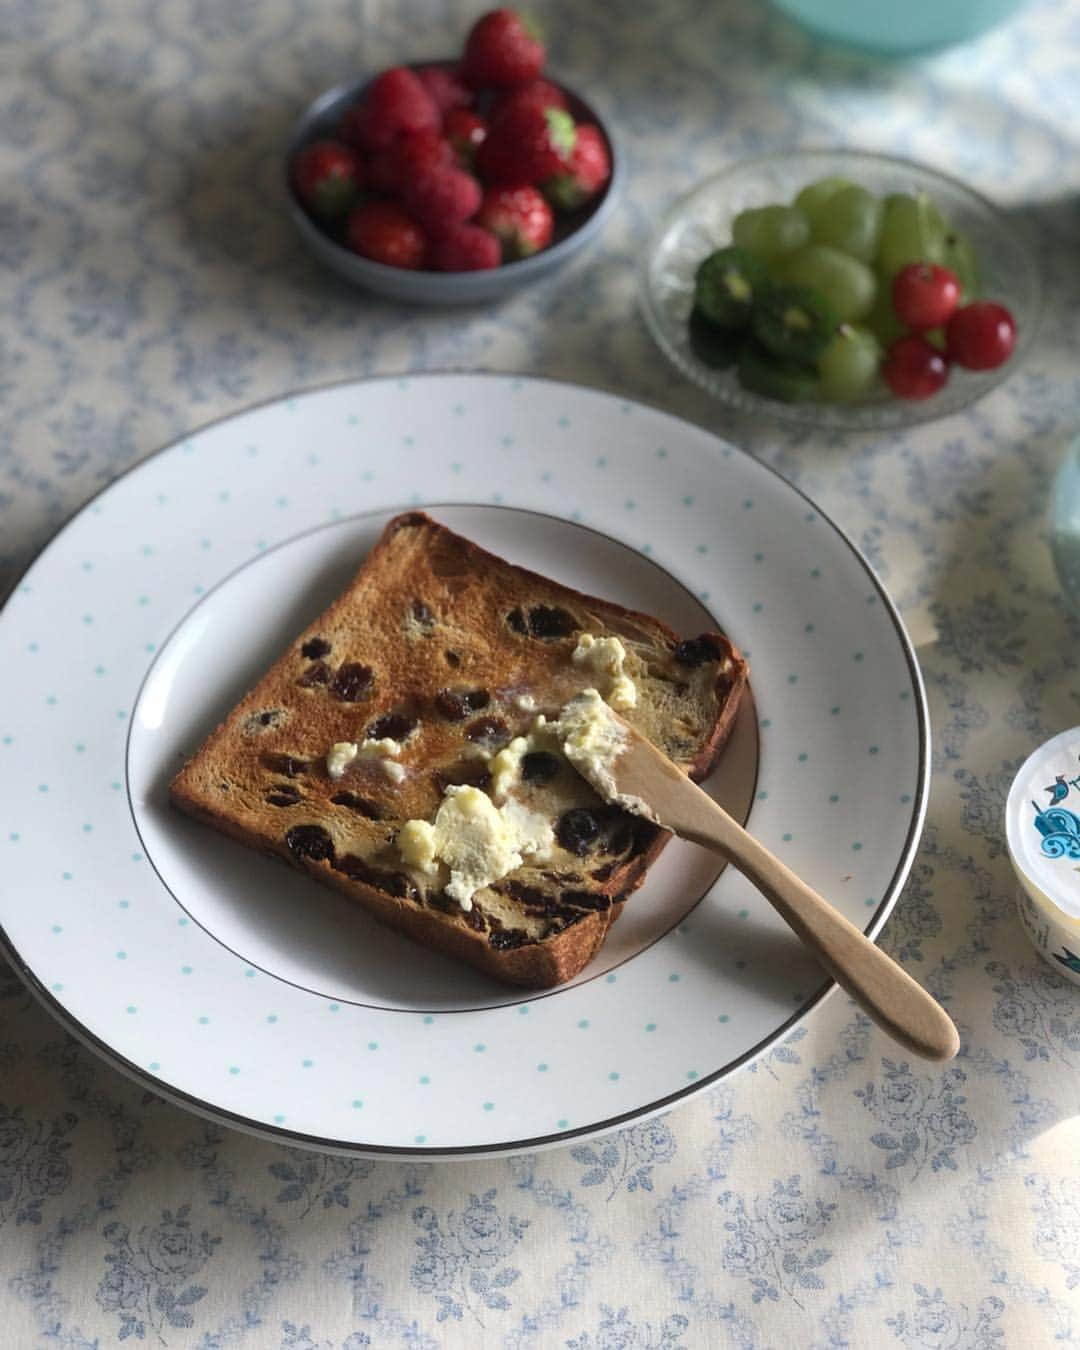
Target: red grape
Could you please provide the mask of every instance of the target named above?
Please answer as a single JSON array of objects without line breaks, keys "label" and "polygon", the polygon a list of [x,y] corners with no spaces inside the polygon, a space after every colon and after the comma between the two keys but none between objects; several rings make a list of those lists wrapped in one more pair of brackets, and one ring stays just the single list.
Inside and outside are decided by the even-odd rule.
[{"label": "red grape", "polygon": [[997,303],[986,301],[976,301],[957,310],[948,322],[946,332],[947,352],[950,359],[971,370],[986,370],[998,367],[1010,356],[1016,341],[1015,323],[1009,311]]},{"label": "red grape", "polygon": [[893,280],[892,287],[893,306],[898,317],[907,327],[919,331],[938,327],[947,322],[959,303],[960,285],[957,276],[945,267],[933,263],[917,262],[903,267]]},{"label": "red grape", "polygon": [[892,392],[900,398],[919,399],[931,396],[943,387],[948,378],[948,363],[937,349],[919,335],[909,334],[895,340],[888,349],[881,368],[882,376]]}]

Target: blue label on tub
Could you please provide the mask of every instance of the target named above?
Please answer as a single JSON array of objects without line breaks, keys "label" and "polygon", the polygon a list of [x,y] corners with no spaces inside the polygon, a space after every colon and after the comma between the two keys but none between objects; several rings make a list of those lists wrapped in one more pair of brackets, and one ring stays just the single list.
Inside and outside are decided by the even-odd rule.
[{"label": "blue label on tub", "polygon": [[1080,958],[1067,947],[1062,945],[1062,956],[1052,952],[1054,959],[1067,969],[1075,973],[1080,973]]},{"label": "blue label on tub", "polygon": [[[1080,859],[1080,817],[1062,806],[1053,805],[1044,810],[1032,801],[1034,812],[1034,825],[1042,837],[1040,843],[1041,852],[1047,857],[1053,859],[1061,858]],[[1067,784],[1063,795],[1069,791]]]}]

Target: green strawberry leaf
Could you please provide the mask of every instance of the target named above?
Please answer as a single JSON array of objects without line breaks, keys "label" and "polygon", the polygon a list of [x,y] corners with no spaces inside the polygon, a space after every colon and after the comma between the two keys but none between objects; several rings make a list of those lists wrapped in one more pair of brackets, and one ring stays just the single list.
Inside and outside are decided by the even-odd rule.
[{"label": "green strawberry leaf", "polygon": [[542,42],[544,38],[544,30],[534,15],[518,11],[517,15],[519,22],[527,37],[537,42]]},{"label": "green strawberry leaf", "polygon": [[544,112],[552,145],[564,155],[569,156],[573,151],[576,141],[576,125],[570,113],[563,109],[548,107]]}]

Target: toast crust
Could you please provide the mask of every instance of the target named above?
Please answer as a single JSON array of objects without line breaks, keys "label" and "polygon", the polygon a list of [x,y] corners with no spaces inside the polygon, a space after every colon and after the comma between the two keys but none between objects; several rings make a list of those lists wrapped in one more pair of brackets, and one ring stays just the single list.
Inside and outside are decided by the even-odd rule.
[{"label": "toast crust", "polygon": [[[524,732],[534,713],[514,710],[523,690],[537,692],[537,706],[555,711],[584,681],[567,657],[581,631],[621,636],[628,648],[645,653],[662,676],[643,672],[640,691],[659,703],[629,715],[646,735],[654,710],[660,730],[651,735],[698,781],[712,770],[733,727],[748,680],[747,662],[722,633],[704,634],[688,643],[654,617],[590,597],[499,558],[414,510],[392,519],[348,587],[293,644],[206,740],[169,786],[172,805],[245,845],[275,857],[349,897],[376,919],[423,945],[470,964],[503,983],[540,990],[565,983],[585,967],[671,835],[644,821],[632,823],[630,844],[598,869],[563,851],[548,870],[519,868],[517,892],[505,879],[479,895],[473,915],[424,891],[423,881],[403,867],[392,846],[397,826],[412,816],[431,819],[441,795],[440,774],[471,771],[460,755],[477,722],[500,722],[503,737]],[[326,775],[322,757],[333,741],[362,739],[363,727],[389,715],[417,719],[415,733],[404,742],[408,779],[395,790],[374,767],[335,784]],[[487,692],[481,717],[445,718],[432,709],[438,683]],[[665,746],[664,702],[686,676],[680,709],[702,714],[693,731]],[[342,682],[339,673],[358,665],[374,671],[370,687],[353,699],[329,695],[337,685],[350,695],[363,672]],[[298,849],[289,827],[294,820],[315,821],[317,848]],[[597,802],[590,790],[570,770],[561,790],[578,794],[573,804]],[[304,685],[324,655],[340,664],[317,682]],[[532,628],[566,626],[562,614],[574,619],[573,631],[538,638]],[[344,793],[358,798],[362,812],[333,803]]]}]

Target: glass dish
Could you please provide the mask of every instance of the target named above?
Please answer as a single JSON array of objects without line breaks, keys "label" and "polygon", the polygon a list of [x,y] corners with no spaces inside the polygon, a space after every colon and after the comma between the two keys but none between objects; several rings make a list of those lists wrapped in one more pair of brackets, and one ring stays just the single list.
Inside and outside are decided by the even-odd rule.
[{"label": "glass dish", "polygon": [[[679,370],[735,410],[762,414],[784,422],[833,430],[897,429],[947,416],[973,404],[1017,370],[1033,344],[1040,316],[1041,286],[1035,258],[1019,227],[991,202],[957,180],[911,161],[847,149],[780,153],[743,161],[708,178],[676,202],[662,218],[649,241],[641,271],[641,300],[647,327],[665,354]],[[877,194],[926,192],[952,225],[969,236],[979,260],[983,295],[1007,306],[1017,324],[1017,345],[1010,359],[996,370],[975,373],[954,367],[944,388],[929,399],[908,402],[882,392],[850,404],[814,402],[785,403],[749,392],[740,386],[732,369],[712,370],[691,351],[687,329],[696,267],[710,252],[731,242],[731,221],[743,209],[779,202],[788,203],[804,185],[828,176],[848,178]]]}]

